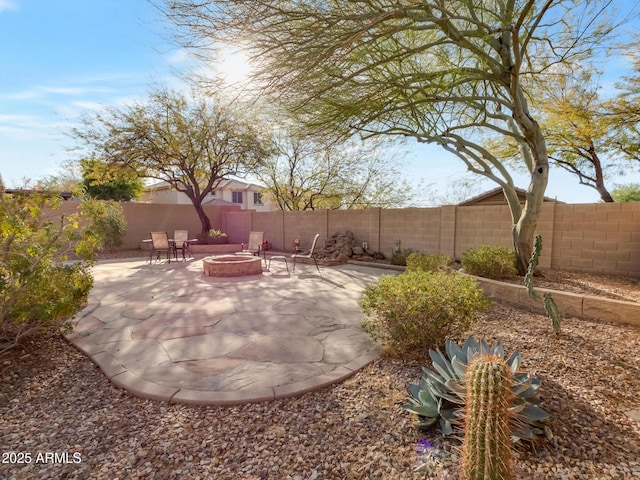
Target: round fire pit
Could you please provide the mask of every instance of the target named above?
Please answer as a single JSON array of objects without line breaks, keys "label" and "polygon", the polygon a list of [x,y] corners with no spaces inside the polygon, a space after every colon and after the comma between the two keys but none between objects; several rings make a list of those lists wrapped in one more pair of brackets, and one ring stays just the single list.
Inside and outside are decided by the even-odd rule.
[{"label": "round fire pit", "polygon": [[255,275],[262,274],[262,261],[260,257],[239,255],[222,255],[220,256],[213,256],[204,258],[203,263],[204,275],[208,277],[227,277],[251,275]]}]

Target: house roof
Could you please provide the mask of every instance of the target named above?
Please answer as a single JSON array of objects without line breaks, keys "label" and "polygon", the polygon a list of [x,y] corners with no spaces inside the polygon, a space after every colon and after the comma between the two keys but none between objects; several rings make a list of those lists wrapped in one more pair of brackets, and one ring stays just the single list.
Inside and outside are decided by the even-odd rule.
[{"label": "house roof", "polygon": [[[249,190],[252,188],[256,189],[260,189],[264,188],[263,186],[235,179],[223,179],[214,190]],[[156,190],[170,190],[172,187],[168,182],[164,181],[161,181],[145,186],[145,191]]]},{"label": "house roof", "polygon": [[55,193],[59,197],[66,201],[73,197],[73,193],[68,191],[54,192],[46,190],[38,189],[4,189],[5,193],[8,194],[48,194]]},{"label": "house roof", "polygon": [[[496,204],[503,204],[507,202],[502,187],[497,187],[493,189],[459,203],[458,206],[469,206],[477,204],[487,200],[495,196],[496,198]],[[524,202],[526,195],[526,190],[516,187],[515,189],[518,196],[521,201]],[[564,203],[546,196],[542,198],[544,202],[559,203]]]},{"label": "house roof", "polygon": [[224,200],[216,198],[212,198],[209,200],[204,201],[203,200],[202,205],[207,205],[226,206],[236,206],[239,204],[234,203]]}]

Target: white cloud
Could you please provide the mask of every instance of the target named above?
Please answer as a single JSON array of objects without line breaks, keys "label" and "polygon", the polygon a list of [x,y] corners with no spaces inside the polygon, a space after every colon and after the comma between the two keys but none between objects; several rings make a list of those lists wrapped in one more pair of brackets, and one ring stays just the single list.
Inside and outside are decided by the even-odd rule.
[{"label": "white cloud", "polygon": [[96,93],[109,93],[113,91],[112,89],[103,87],[68,87],[46,86],[35,86],[28,89],[3,95],[1,97],[12,100],[27,100],[41,98],[48,95],[71,96],[81,96]]},{"label": "white cloud", "polygon": [[166,57],[167,62],[171,65],[175,67],[181,67],[193,63],[194,59],[190,52],[186,49],[177,49]]},{"label": "white cloud", "polygon": [[101,110],[105,108],[105,106],[103,103],[88,101],[79,101],[71,103],[73,106],[85,110],[89,110],[96,111]]},{"label": "white cloud", "polygon": [[17,7],[16,3],[12,0],[0,0],[0,12],[8,10],[17,10],[18,7]]},{"label": "white cloud", "polygon": [[91,92],[95,92],[95,89],[89,89],[77,87],[40,87],[43,92],[47,94],[65,95],[72,96],[78,96],[86,94]]}]

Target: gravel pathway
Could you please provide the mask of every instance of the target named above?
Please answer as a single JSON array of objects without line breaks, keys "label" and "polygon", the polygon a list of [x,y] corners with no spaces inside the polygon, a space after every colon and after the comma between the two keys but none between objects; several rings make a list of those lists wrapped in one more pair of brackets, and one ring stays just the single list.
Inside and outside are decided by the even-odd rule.
[{"label": "gravel pathway", "polygon": [[[201,407],[161,403],[133,398],[110,383],[96,366],[57,335],[4,358],[0,364],[0,478],[14,479],[183,479],[383,479],[456,478],[458,459],[456,439],[442,439],[435,431],[425,434],[434,447],[422,450],[417,442],[425,436],[413,428],[416,419],[402,409],[408,383],[418,382],[421,365],[405,364],[382,358],[339,385],[291,399],[234,407]],[[517,454],[516,479],[640,479],[640,332],[638,328],[566,319],[563,334],[555,338],[546,317],[495,305],[477,324],[472,333],[492,341],[500,339],[509,353],[518,348],[523,355],[523,368],[538,375],[543,381],[544,406],[552,415],[553,440]]]}]

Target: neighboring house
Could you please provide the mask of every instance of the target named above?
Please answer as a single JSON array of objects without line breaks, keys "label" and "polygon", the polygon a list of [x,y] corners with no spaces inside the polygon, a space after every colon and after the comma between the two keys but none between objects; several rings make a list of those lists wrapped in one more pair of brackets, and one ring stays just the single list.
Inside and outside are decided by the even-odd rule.
[{"label": "neighboring house", "polygon": [[[11,194],[29,194],[33,193],[36,194],[43,194],[52,193],[52,191],[46,190],[21,189],[5,189],[5,193],[10,195]],[[72,192],[63,191],[58,193],[58,197],[59,197],[66,201],[74,197]]]},{"label": "neighboring house", "polygon": [[[502,187],[498,187],[467,200],[464,201],[458,204],[458,206],[476,206],[499,205],[506,205],[507,203]],[[516,190],[521,204],[524,205],[526,196],[526,191],[517,187]],[[545,202],[560,203],[565,203],[545,196],[543,201]]]},{"label": "neighboring house", "polygon": [[[215,190],[209,193],[208,198],[203,201],[203,205],[239,205],[244,210],[267,211],[276,210],[275,206],[264,199],[262,186],[233,179],[223,179]],[[170,185],[165,182],[160,182],[146,187],[139,199],[140,202],[175,204],[191,204],[191,200],[183,193],[173,189]]]}]

